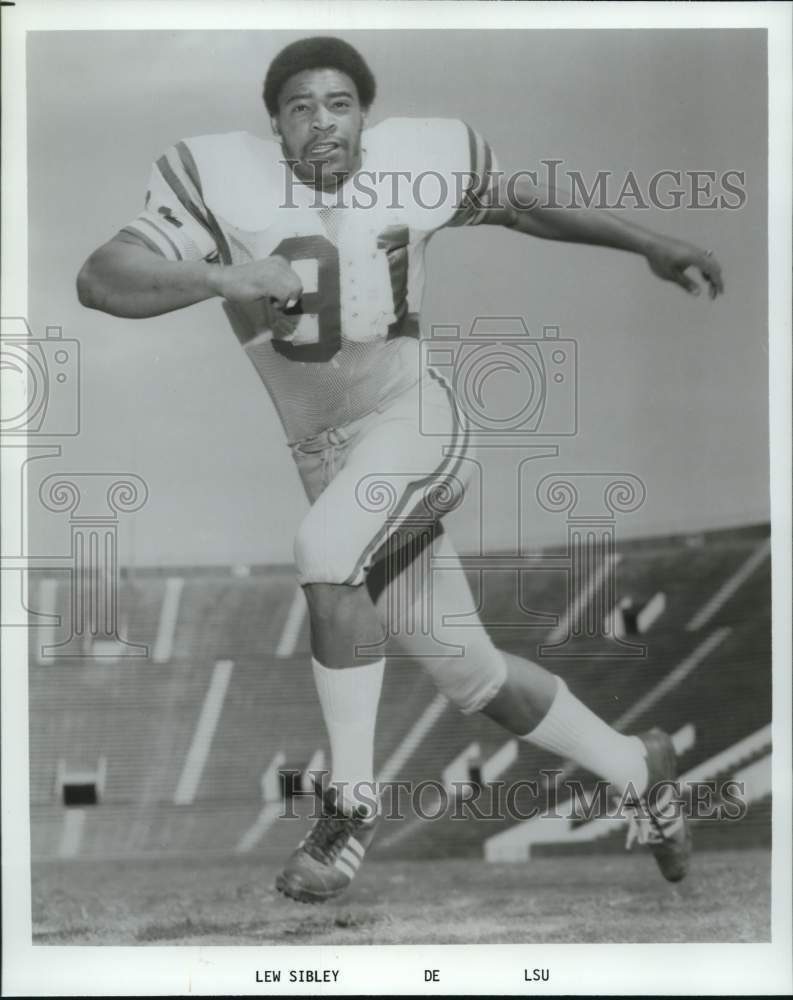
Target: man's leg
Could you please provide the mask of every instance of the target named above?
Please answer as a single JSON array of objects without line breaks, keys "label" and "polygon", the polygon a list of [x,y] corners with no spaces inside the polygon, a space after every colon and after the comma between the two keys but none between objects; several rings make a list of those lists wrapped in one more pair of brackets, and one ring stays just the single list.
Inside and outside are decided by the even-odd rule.
[{"label": "man's leg", "polygon": [[[370,567],[393,534],[427,503],[427,494],[440,487],[447,502],[462,484],[455,478],[461,458],[444,455],[434,439],[418,432],[418,387],[363,423],[342,458],[319,442],[320,458],[305,457],[318,454],[315,442],[298,457],[305,484],[312,476],[323,485],[317,490],[306,487],[314,503],[301,524],[295,540],[295,560],[301,585],[305,588],[310,614],[314,676],[331,746],[332,761],[331,788],[323,798],[323,814],[305,840],[297,848],[276,880],[277,889],[302,902],[334,898],[350,884],[374,835],[376,814],[373,780],[373,754],[376,717],[385,660],[360,654],[362,649],[379,647],[384,633],[365,584]],[[448,392],[438,385],[436,406],[454,442],[464,442],[465,434],[456,426]]]},{"label": "man's leg", "polygon": [[504,685],[495,698],[482,709],[483,713],[523,740],[572,760],[613,784],[622,792],[630,787],[640,794],[646,790],[648,779],[645,744],[638,737],[621,734],[597,716],[572,693],[561,679],[529,660],[504,652],[507,674]]},{"label": "man's leg", "polygon": [[[636,840],[650,848],[664,878],[675,883],[688,873],[691,851],[691,836],[682,801],[674,783],[677,775],[677,756],[670,736],[659,729],[653,729],[639,736],[622,734],[598,717],[569,691],[565,683],[529,661],[506,654],[507,678],[501,691],[483,710],[486,715],[503,725],[523,740],[572,760],[608,781],[626,796],[625,804],[630,803],[628,847]],[[551,695],[551,681],[556,691]]]},{"label": "man's leg", "polygon": [[383,629],[365,585],[311,583],[303,585],[309,609],[312,654],[330,669],[338,669],[361,665],[370,662],[373,658],[357,654],[356,649],[377,644],[383,638]]},{"label": "man's leg", "polygon": [[[413,651],[441,691],[465,714],[482,712],[519,738],[570,759],[623,790],[630,786],[640,793],[646,788],[648,776],[644,745],[638,737],[622,735],[593,713],[571,693],[562,680],[530,660],[502,652],[495,647],[475,613],[476,604],[449,537],[440,530],[433,544],[436,564],[444,568],[433,574],[431,601],[435,636],[448,644],[464,647],[464,656],[425,656],[426,645],[421,636],[399,635],[398,643],[405,652]],[[403,573],[404,579],[391,578],[376,600],[384,624],[396,603],[427,601],[420,589],[431,586],[429,580],[414,573],[409,577]],[[412,578],[417,583],[414,594],[406,593],[405,581]],[[459,624],[460,617],[465,615],[465,624]]]},{"label": "man's leg", "polygon": [[310,617],[313,674],[330,742],[331,756],[330,784],[337,790],[339,801],[348,808],[371,802],[373,797],[375,724],[384,670],[384,659],[356,655],[356,649],[363,645],[373,646],[381,640],[383,631],[366,588],[362,585],[314,583],[304,586]]},{"label": "man's leg", "polygon": [[[571,759],[624,791],[639,794],[637,818],[632,821],[631,834],[649,846],[666,880],[679,881],[687,873],[691,849],[690,836],[679,798],[669,786],[676,776],[676,756],[669,736],[657,729],[638,737],[623,735],[598,717],[571,693],[562,680],[531,661],[497,651],[476,614],[476,607],[459,561],[454,571],[455,551],[442,533],[434,541],[434,552],[444,569],[432,575],[432,580],[416,572],[402,580],[384,574],[384,586],[376,596],[378,610],[385,624],[394,606],[412,599],[404,593],[413,590],[412,600],[425,602],[423,590],[432,585],[433,633],[444,641],[464,647],[463,657],[426,657],[418,637],[399,634],[399,645],[420,660],[439,688],[464,714],[480,711],[523,740]],[[460,615],[465,616],[466,625],[459,625]],[[656,797],[652,789],[665,791]],[[458,625],[449,623],[457,616]]]},{"label": "man's leg", "polygon": [[[415,510],[426,505],[428,493],[437,486],[457,494],[463,488],[457,477],[461,463],[459,455],[445,455],[435,438],[420,433],[418,415],[421,393],[417,385],[384,410],[368,417],[344,455],[343,464],[317,498],[299,528],[295,542],[295,562],[309,605],[314,675],[331,745],[332,761],[331,784],[344,784],[343,803],[372,802],[375,723],[385,659],[360,654],[360,650],[379,647],[384,633],[366,583],[369,570],[404,523],[412,520]],[[447,388],[434,382],[427,391],[430,405],[436,408],[438,426],[447,430],[451,441],[463,445],[466,433],[459,427]]]}]

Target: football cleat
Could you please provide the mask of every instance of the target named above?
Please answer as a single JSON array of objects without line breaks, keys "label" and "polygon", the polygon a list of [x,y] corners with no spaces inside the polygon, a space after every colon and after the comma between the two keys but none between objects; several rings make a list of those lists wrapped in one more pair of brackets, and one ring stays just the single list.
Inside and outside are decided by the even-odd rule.
[{"label": "football cleat", "polygon": [[677,756],[670,736],[658,727],[638,736],[645,745],[648,774],[647,790],[640,797],[639,802],[631,807],[626,844],[628,850],[637,842],[648,847],[654,856],[663,877],[672,883],[683,879],[688,871],[692,847],[690,828],[685,812],[685,807],[675,780],[677,776]]},{"label": "football cleat", "polygon": [[321,798],[322,814],[306,837],[299,844],[276,879],[276,890],[299,902],[322,902],[336,897],[349,887],[374,836],[378,813],[363,806],[356,807],[353,811],[345,810],[337,804],[335,790],[331,787]]}]

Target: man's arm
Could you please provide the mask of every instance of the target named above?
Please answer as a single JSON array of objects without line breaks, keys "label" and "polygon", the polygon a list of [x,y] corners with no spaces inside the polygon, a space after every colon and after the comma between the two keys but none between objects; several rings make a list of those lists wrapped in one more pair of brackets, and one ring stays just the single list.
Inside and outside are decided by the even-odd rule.
[{"label": "man's arm", "polygon": [[124,318],[144,318],[163,314],[207,299],[217,294],[212,287],[213,273],[219,268],[203,261],[172,262],[142,246],[114,238],[95,251],[84,264],[77,278],[77,289],[80,302],[87,307]]},{"label": "man's arm", "polygon": [[274,256],[247,264],[223,266],[208,262],[221,256],[217,240],[222,237],[202,196],[199,169],[187,141],[168,148],[152,165],[144,208],[129,224],[88,258],[77,277],[78,298],[83,305],[118,317],[143,318],[164,314],[218,296],[237,303],[269,298],[282,307],[303,293],[299,278],[283,258]]},{"label": "man's arm", "polygon": [[237,302],[249,302],[268,297],[282,309],[298,299],[302,292],[300,279],[283,257],[273,256],[247,264],[226,267],[201,261],[170,261],[144,246],[116,237],[91,254],[77,277],[78,298],[84,306],[123,318],[145,318],[164,314],[218,296]]},{"label": "man's arm", "polygon": [[613,248],[641,254],[645,257],[653,273],[661,279],[675,282],[691,294],[700,294],[700,284],[686,272],[689,267],[697,268],[708,285],[710,297],[714,298],[724,291],[720,265],[711,251],[705,251],[693,245],[660,234],[622,219],[604,210],[580,208],[552,207],[565,204],[562,193],[531,183],[526,177],[519,177],[511,187],[508,196],[505,185],[501,185],[497,206],[487,210],[483,223],[506,226],[516,231],[541,238]]}]

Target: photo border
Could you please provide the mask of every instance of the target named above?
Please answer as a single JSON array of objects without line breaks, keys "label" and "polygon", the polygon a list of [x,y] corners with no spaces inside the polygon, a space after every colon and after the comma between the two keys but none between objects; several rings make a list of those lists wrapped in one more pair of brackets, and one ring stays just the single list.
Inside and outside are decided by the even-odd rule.
[{"label": "photo border", "polygon": [[[451,18],[457,28],[590,28],[766,28],[768,32],[769,88],[769,391],[773,608],[773,789],[772,940],[771,944],[533,945],[178,947],[47,946],[31,944],[27,640],[24,629],[6,630],[2,637],[3,977],[3,995],[76,995],[249,994],[257,992],[252,973],[260,966],[290,968],[332,965],[344,969],[339,983],[322,989],[329,994],[526,994],[521,971],[528,966],[551,967],[551,983],[531,985],[531,993],[652,993],[681,994],[704,993],[773,993],[793,990],[791,899],[791,529],[790,394],[791,348],[791,7],[786,4],[579,4],[379,3],[374,0],[339,5],[228,0],[223,4],[161,0],[107,4],[84,0],[34,0],[3,8],[2,297],[4,315],[27,316],[26,35],[30,31],[180,29],[200,30],[255,29],[294,29],[309,23],[313,30],[364,28],[448,29]],[[443,968],[439,985],[424,984],[421,973],[427,967]],[[311,994],[316,988],[282,983],[276,988],[284,994]],[[4,504],[23,502],[23,498],[3,490]]]}]

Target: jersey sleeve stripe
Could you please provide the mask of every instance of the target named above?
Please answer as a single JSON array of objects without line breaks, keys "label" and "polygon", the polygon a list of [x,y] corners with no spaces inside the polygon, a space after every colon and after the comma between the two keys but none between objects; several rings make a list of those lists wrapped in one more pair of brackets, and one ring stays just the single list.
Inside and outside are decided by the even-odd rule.
[{"label": "jersey sleeve stripe", "polygon": [[447,225],[454,227],[475,223],[483,215],[480,201],[481,197],[488,189],[492,182],[491,172],[493,161],[491,146],[466,123],[469,146],[469,171],[471,178],[471,184],[463,197],[459,206]]},{"label": "jersey sleeve stripe", "polygon": [[178,141],[173,149],[178,155],[177,161],[172,164],[174,168],[183,171],[186,178],[193,189],[192,194],[195,201],[199,203],[205,213],[207,208],[204,198],[203,189],[197,165],[189,148],[184,141]]},{"label": "jersey sleeve stripe", "polygon": [[183,256],[177,245],[166,232],[149,219],[144,217],[140,217],[136,220],[136,224],[142,224],[147,226],[158,234],[161,239],[165,240],[171,249],[176,260],[179,261],[183,260]]},{"label": "jersey sleeve stripe", "polygon": [[184,185],[177,175],[166,156],[161,156],[157,161],[157,166],[165,182],[176,196],[183,207],[201,227],[211,235],[213,235],[206,217],[202,211],[189,195]]},{"label": "jersey sleeve stripe", "polygon": [[216,219],[204,200],[203,190],[198,169],[191,151],[184,141],[180,141],[175,146],[183,168],[198,193],[206,214],[207,224],[218,248],[222,261],[226,264],[232,264],[232,257],[228,243]]},{"label": "jersey sleeve stripe", "polygon": [[482,197],[492,182],[491,169],[492,171],[493,159],[492,150],[489,143],[482,139],[484,150],[481,173],[477,173],[477,179],[479,183],[472,195],[477,199]]},{"label": "jersey sleeve stripe", "polygon": [[[471,184],[475,185],[477,181],[476,167],[477,159],[477,139],[476,134],[472,128],[465,122],[469,147],[469,173],[471,176]],[[468,199],[468,193],[467,191],[462,200],[455,213],[447,224],[452,227],[464,225],[469,212]]]},{"label": "jersey sleeve stripe", "polygon": [[468,136],[469,146],[469,169],[472,174],[476,175],[477,171],[478,156],[477,153],[477,135],[473,129],[466,122],[466,128]]},{"label": "jersey sleeve stripe", "polygon": [[132,242],[139,245],[142,245],[161,256],[165,257],[166,255],[162,249],[147,236],[135,228],[131,224],[121,229],[118,235],[128,237],[122,242]]},{"label": "jersey sleeve stripe", "polygon": [[497,182],[497,178],[493,175],[494,159],[491,146],[483,139],[484,151],[484,166],[481,176],[481,182],[475,190],[469,194],[470,211],[465,220],[465,225],[477,225],[486,217],[486,209],[482,206],[487,204],[490,195]]}]

